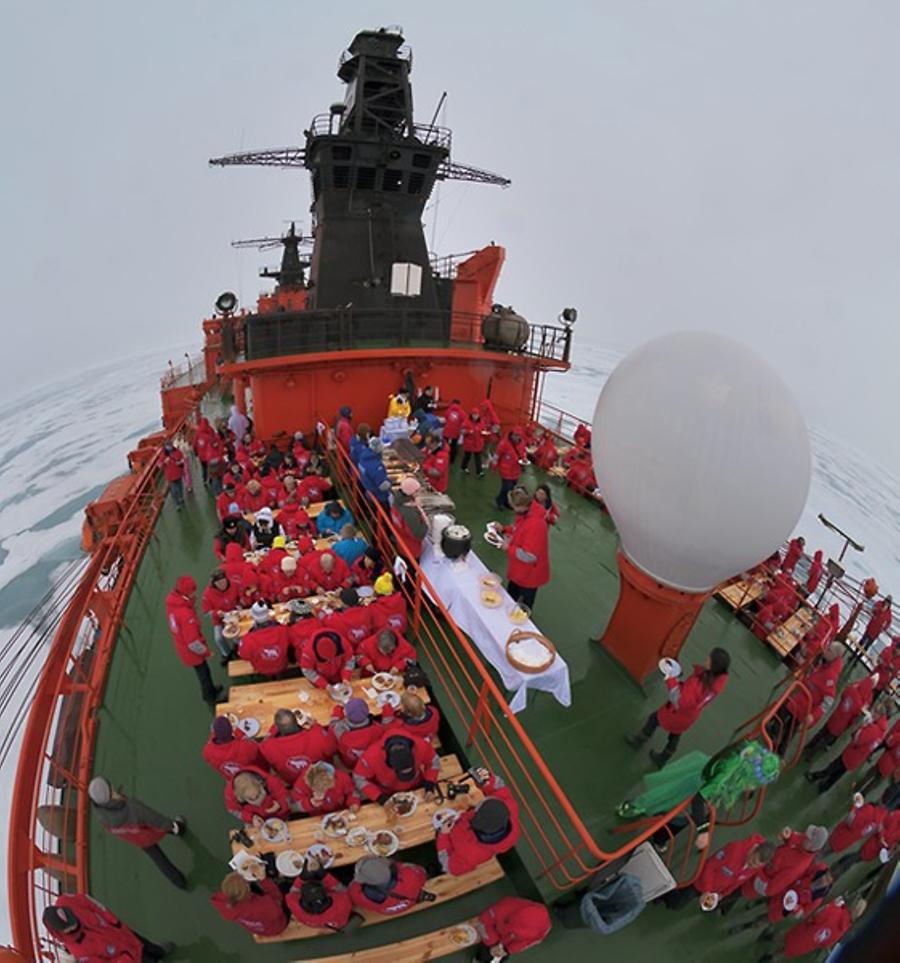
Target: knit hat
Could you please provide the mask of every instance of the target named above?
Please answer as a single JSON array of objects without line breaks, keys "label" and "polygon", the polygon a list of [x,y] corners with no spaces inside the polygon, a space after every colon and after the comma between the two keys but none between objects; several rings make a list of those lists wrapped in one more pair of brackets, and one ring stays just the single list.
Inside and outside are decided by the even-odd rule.
[{"label": "knit hat", "polygon": [[471,828],[477,833],[490,836],[500,832],[509,825],[510,819],[509,809],[501,800],[493,797],[488,797],[478,805],[471,819]]},{"label": "knit hat", "polygon": [[270,617],[270,611],[267,605],[262,602],[255,602],[251,608],[251,615],[254,621],[260,623],[268,621]]},{"label": "knit hat", "polygon": [[282,548],[282,549],[286,547],[286,540],[283,535],[279,535],[274,537],[272,544],[272,548]]},{"label": "knit hat", "polygon": [[354,871],[354,880],[362,885],[368,885],[380,888],[386,887],[390,884],[392,875],[390,861],[382,857],[368,856],[357,861]]},{"label": "knit hat", "polygon": [[808,851],[815,852],[820,851],[825,845],[829,837],[829,832],[825,827],[812,824],[805,830],[806,842],[803,847]]},{"label": "knit hat", "polygon": [[421,483],[413,476],[405,476],[400,483],[400,490],[405,496],[412,497],[418,493],[421,489]]},{"label": "knit hat", "polygon": [[282,572],[286,574],[295,572],[297,568],[297,560],[291,556],[288,555],[281,559],[280,566]]},{"label": "knit hat", "polygon": [[348,418],[351,416],[352,410],[350,406],[341,406],[339,410],[339,414],[343,417]]},{"label": "knit hat", "polygon": [[359,595],[355,588],[349,587],[351,588],[343,588],[340,593],[340,600],[344,606],[352,607],[359,604]]},{"label": "knit hat", "polygon": [[270,525],[273,521],[273,514],[271,508],[265,506],[256,513],[256,518],[257,522],[262,521],[267,521]]},{"label": "knit hat", "polygon": [[45,927],[52,933],[63,933],[80,924],[79,919],[71,909],[66,907],[49,906],[44,909],[42,916],[42,921]]},{"label": "knit hat", "polygon": [[415,777],[415,763],[412,740],[403,736],[392,736],[385,741],[386,759],[387,765],[401,781],[408,782]]},{"label": "knit hat", "polygon": [[229,515],[240,516],[241,512],[240,505],[236,502],[231,502],[228,506],[228,511]]},{"label": "knit hat", "polygon": [[313,649],[318,659],[325,660],[329,660],[335,658],[338,654],[338,646],[339,638],[335,632],[323,632],[314,637],[313,644]]},{"label": "knit hat", "polygon": [[217,744],[220,744],[232,741],[233,737],[233,729],[230,720],[224,716],[219,716],[214,719],[212,726],[213,741]]},{"label": "knit hat", "polygon": [[324,912],[331,906],[333,899],[324,884],[316,880],[306,880],[301,885],[299,899],[300,905],[305,911],[314,915],[318,915]]},{"label": "knit hat", "polygon": [[296,541],[296,545],[297,549],[301,555],[311,552],[315,547],[311,538],[306,535],[300,535]]},{"label": "knit hat", "polygon": [[91,801],[97,805],[102,806],[108,805],[112,797],[112,789],[107,779],[103,777],[97,776],[92,779],[89,785],[88,793]]},{"label": "knit hat", "polygon": [[374,583],[374,590],[377,595],[391,595],[394,590],[393,577],[390,572],[385,572],[377,578]]},{"label": "knit hat", "polygon": [[298,430],[294,432],[293,438],[297,441],[302,441],[304,437],[304,433]]},{"label": "knit hat", "polygon": [[183,575],[177,578],[175,585],[176,592],[184,596],[189,597],[195,594],[197,587],[195,579],[189,575]]},{"label": "knit hat", "polygon": [[344,715],[347,722],[352,726],[361,726],[367,723],[369,719],[369,708],[367,702],[361,698],[351,698],[347,702],[344,708]]}]

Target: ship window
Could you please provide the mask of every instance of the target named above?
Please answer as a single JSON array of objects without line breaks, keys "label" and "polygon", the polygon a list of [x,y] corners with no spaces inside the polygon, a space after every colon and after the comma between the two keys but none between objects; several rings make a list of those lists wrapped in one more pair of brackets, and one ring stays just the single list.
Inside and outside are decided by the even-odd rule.
[{"label": "ship window", "polygon": [[383,190],[387,192],[396,192],[401,190],[403,173],[401,170],[391,169],[385,169],[383,173]]},{"label": "ship window", "polygon": [[416,194],[421,192],[424,182],[424,174],[415,172],[411,174],[409,180],[408,188],[407,190],[409,194]]},{"label": "ship window", "polygon": [[332,148],[332,158],[335,160],[346,160],[351,158],[352,154],[352,148],[347,145],[337,145]]},{"label": "ship window", "polygon": [[356,188],[362,190],[372,190],[375,186],[375,179],[376,171],[374,167],[358,167],[356,177]]},{"label": "ship window", "polygon": [[426,169],[431,166],[431,154],[415,153],[412,158],[412,165],[415,167]]},{"label": "ship window", "polygon": [[345,165],[336,165],[333,169],[333,175],[334,187],[337,189],[345,188],[349,187],[349,167]]}]

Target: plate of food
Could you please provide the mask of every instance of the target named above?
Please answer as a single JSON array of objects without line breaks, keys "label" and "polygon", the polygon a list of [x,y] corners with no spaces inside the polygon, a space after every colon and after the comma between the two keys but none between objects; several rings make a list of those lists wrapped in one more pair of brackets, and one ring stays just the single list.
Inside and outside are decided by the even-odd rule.
[{"label": "plate of food", "polygon": [[246,880],[250,882],[264,880],[266,873],[266,865],[261,858],[243,851],[242,851],[237,858],[231,861],[232,867]]},{"label": "plate of food", "polygon": [[357,594],[360,599],[369,598],[374,597],[374,588],[370,585],[362,585],[357,588]]},{"label": "plate of food", "polygon": [[322,819],[321,824],[321,829],[324,834],[332,838],[339,838],[347,835],[349,828],[349,817],[346,811],[326,814]]},{"label": "plate of food", "polygon": [[328,692],[333,700],[340,703],[346,703],[351,698],[353,693],[352,686],[346,682],[342,682],[328,686]]},{"label": "plate of food", "polygon": [[400,844],[399,838],[396,833],[385,829],[370,834],[366,846],[371,854],[380,857],[389,857],[396,853],[399,848]]},{"label": "plate of food", "polygon": [[513,624],[518,625],[524,624],[530,617],[530,609],[522,603],[515,603],[507,609],[508,617]]},{"label": "plate of food", "polygon": [[302,872],[304,865],[304,855],[294,850],[285,850],[277,854],[276,859],[276,867],[279,873],[285,877],[296,877]]},{"label": "plate of food", "polygon": [[260,732],[261,726],[260,722],[257,719],[250,717],[238,720],[237,726],[247,738],[253,738]]},{"label": "plate of food", "polygon": [[449,935],[450,942],[457,946],[462,948],[474,945],[479,939],[478,933],[472,925],[464,923],[456,926],[452,929]]},{"label": "plate of food", "polygon": [[315,843],[309,847],[306,854],[308,858],[314,859],[318,861],[323,869],[330,867],[334,860],[334,851],[327,844],[319,843]]},{"label": "plate of food", "polygon": [[369,832],[365,827],[359,826],[352,829],[347,833],[346,840],[348,846],[355,847],[360,847],[366,845],[369,837]]},{"label": "plate of food", "polygon": [[680,663],[675,659],[668,657],[664,657],[659,660],[658,667],[663,676],[667,678],[676,678],[681,675],[682,669]]},{"label": "plate of food", "polygon": [[703,893],[700,899],[700,903],[701,909],[705,912],[709,912],[715,909],[719,903],[719,894],[712,892]]},{"label": "plate of food", "polygon": [[240,624],[232,622],[224,625],[222,629],[223,638],[230,639],[237,638],[240,634]]},{"label": "plate of food", "polygon": [[382,708],[386,705],[389,705],[395,709],[400,705],[401,699],[400,695],[395,691],[384,691],[378,693],[375,700],[378,706]]},{"label": "plate of food", "polygon": [[435,811],[432,816],[432,824],[436,832],[440,832],[447,828],[452,827],[460,817],[460,813],[453,808],[445,807]]},{"label": "plate of food", "polygon": [[393,689],[395,685],[395,678],[391,673],[385,672],[377,672],[372,678],[372,684],[375,689],[380,692],[386,692]]},{"label": "plate of food", "polygon": [[416,811],[418,803],[418,798],[414,792],[397,792],[392,795],[386,804],[391,807],[398,817],[406,817],[410,816]]},{"label": "plate of food", "polygon": [[264,821],[260,828],[260,834],[267,842],[276,843],[285,841],[289,838],[289,833],[287,824],[282,818],[269,818]]},{"label": "plate of food", "polygon": [[483,589],[480,594],[480,601],[483,607],[493,609],[497,608],[503,603],[503,597],[498,589]]},{"label": "plate of food", "polygon": [[493,547],[498,548],[503,548],[503,538],[493,530],[489,530],[484,533],[483,537],[486,542]]},{"label": "plate of food", "polygon": [[299,726],[304,729],[311,727],[315,721],[311,715],[302,709],[296,709],[292,711]]},{"label": "plate of food", "polygon": [[479,584],[481,589],[491,590],[492,589],[497,590],[502,583],[502,579],[497,575],[493,573],[485,573],[479,577]]}]

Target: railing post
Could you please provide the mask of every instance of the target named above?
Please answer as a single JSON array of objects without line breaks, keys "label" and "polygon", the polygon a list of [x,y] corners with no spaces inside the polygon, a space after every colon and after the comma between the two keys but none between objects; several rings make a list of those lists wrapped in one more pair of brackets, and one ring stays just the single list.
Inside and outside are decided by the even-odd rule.
[{"label": "railing post", "polygon": [[423,594],[422,579],[414,578],[415,588],[413,604],[413,613],[412,624],[414,633],[418,633],[420,627],[423,602]]},{"label": "railing post", "polygon": [[466,748],[470,748],[473,743],[476,729],[482,726],[482,718],[487,715],[483,728],[486,736],[489,731],[489,716],[487,716],[488,705],[488,694],[487,683],[483,681],[479,693],[478,700],[466,738]]}]

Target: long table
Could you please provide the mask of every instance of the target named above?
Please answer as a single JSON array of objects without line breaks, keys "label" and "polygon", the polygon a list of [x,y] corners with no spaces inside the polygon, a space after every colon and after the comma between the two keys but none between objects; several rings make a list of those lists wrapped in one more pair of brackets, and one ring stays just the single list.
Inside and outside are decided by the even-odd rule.
[{"label": "long table", "polygon": [[739,610],[755,601],[763,595],[768,586],[768,579],[763,576],[759,576],[749,579],[735,582],[725,587],[717,593],[718,597],[735,610]]},{"label": "long table", "polygon": [[426,540],[420,564],[429,581],[458,626],[470,637],[486,660],[496,669],[507,689],[515,693],[509,707],[517,713],[526,707],[528,690],[548,691],[565,707],[571,706],[571,689],[568,665],[558,652],[550,667],[539,674],[523,673],[511,665],[506,657],[506,643],[513,629],[535,632],[539,631],[531,620],[514,626],[506,613],[514,601],[500,588],[503,601],[498,608],[490,609],[480,604],[480,577],[489,571],[473,549],[463,565],[436,555],[430,542]]},{"label": "long table", "polygon": [[797,611],[767,636],[767,641],[779,655],[784,656],[792,651],[815,624],[816,614],[806,606],[801,606]]}]

